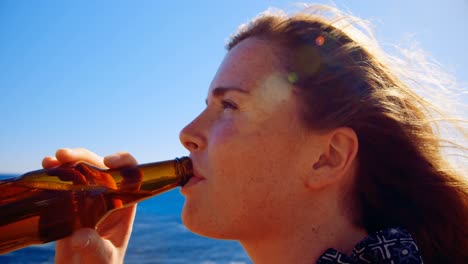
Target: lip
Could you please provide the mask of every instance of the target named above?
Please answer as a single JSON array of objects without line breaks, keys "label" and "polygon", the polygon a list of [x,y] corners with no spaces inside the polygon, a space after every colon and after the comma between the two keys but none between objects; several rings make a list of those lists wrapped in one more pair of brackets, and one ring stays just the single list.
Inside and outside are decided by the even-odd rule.
[{"label": "lip", "polygon": [[207,180],[202,176],[195,170],[193,171],[193,175],[189,180],[181,189],[182,193],[186,192],[189,189],[203,181]]}]

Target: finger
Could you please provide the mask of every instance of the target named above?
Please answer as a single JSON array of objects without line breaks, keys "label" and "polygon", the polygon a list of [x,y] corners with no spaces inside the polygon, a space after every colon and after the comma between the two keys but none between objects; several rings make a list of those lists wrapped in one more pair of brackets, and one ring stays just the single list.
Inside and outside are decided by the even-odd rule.
[{"label": "finger", "polygon": [[81,259],[93,259],[95,263],[111,263],[113,247],[110,241],[103,239],[96,230],[89,228],[83,228],[74,232],[71,238],[70,245],[73,250],[80,255]]},{"label": "finger", "polygon": [[[120,170],[120,173],[123,178],[120,188],[124,190],[132,191],[139,190],[141,182],[143,176],[140,170],[128,168],[124,170]],[[104,160],[104,164],[110,168],[117,168],[128,167],[136,165],[137,163],[136,159],[132,155],[127,152],[118,152],[118,153],[105,157]]]},{"label": "finger", "polygon": [[87,180],[84,175],[77,170],[74,169],[69,167],[55,167],[50,169],[46,170],[46,173],[49,175],[57,176],[60,180],[65,181],[71,181],[76,185],[87,185]]},{"label": "finger", "polygon": [[105,157],[103,162],[107,167],[112,168],[117,168],[136,165],[137,163],[136,159],[130,154],[127,152],[117,152],[117,153]]},{"label": "finger", "polygon": [[100,237],[100,236],[94,229],[84,228],[74,232],[73,235],[64,239],[57,241],[56,248],[55,263],[59,264],[66,263],[88,263],[86,264],[117,263],[122,261],[119,261],[120,255],[117,249],[112,244],[110,241]]},{"label": "finger", "polygon": [[58,240],[56,243],[55,259],[55,263],[58,264],[66,263],[70,263],[70,257],[73,253],[72,254],[73,249],[71,247],[71,242],[72,238],[70,237],[66,237],[66,238]]},{"label": "finger", "polygon": [[[136,213],[136,204],[131,206],[130,206],[113,212],[104,219],[97,228],[98,233],[102,236],[110,240],[117,247],[124,248],[128,245],[128,241],[131,235],[134,220]],[[114,231],[118,229],[118,232]]]},{"label": "finger", "polygon": [[58,150],[57,149],[56,156],[57,160],[62,163],[65,163],[77,161],[82,161],[101,167],[105,167],[103,160],[103,158],[95,153],[83,148],[76,148],[72,149],[68,148],[63,148]]},{"label": "finger", "polygon": [[74,232],[71,238],[70,243],[71,248],[78,251],[81,251],[92,246],[91,243],[95,244],[99,244],[98,240],[100,240],[100,236],[99,235],[94,229],[88,228],[82,228]]},{"label": "finger", "polygon": [[57,166],[61,164],[60,163],[56,158],[51,156],[47,156],[42,160],[42,164],[43,168],[52,168]]}]

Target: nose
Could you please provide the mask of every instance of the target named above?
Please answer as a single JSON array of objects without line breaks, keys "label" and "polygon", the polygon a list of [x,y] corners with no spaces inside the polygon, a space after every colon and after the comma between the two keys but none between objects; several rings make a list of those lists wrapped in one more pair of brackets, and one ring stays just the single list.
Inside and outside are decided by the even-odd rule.
[{"label": "nose", "polygon": [[206,140],[204,139],[206,139],[202,132],[198,123],[198,117],[182,129],[179,135],[179,138],[182,144],[185,148],[191,152],[198,151],[204,148]]}]

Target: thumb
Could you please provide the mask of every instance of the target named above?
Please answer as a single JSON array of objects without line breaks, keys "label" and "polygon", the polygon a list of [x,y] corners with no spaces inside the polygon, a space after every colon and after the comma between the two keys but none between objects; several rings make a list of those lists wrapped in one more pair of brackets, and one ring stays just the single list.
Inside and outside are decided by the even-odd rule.
[{"label": "thumb", "polygon": [[73,263],[84,263],[84,260],[87,264],[96,263],[112,263],[113,251],[112,246],[108,240],[102,238],[96,230],[89,228],[78,229],[71,237],[70,245],[74,252],[73,257]]}]

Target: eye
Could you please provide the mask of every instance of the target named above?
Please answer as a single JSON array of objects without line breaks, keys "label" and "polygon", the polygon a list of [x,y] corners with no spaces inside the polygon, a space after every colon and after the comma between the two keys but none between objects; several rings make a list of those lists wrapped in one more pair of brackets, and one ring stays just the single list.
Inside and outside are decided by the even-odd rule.
[{"label": "eye", "polygon": [[230,101],[226,100],[222,100],[221,103],[223,109],[226,110],[235,110],[237,109],[237,105]]}]

